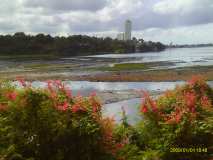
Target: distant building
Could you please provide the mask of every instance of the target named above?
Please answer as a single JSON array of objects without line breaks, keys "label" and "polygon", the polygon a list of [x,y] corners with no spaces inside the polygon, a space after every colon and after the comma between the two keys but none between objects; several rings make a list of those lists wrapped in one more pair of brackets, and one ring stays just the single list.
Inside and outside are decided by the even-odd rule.
[{"label": "distant building", "polygon": [[120,33],[117,35],[117,39],[122,41],[125,40],[124,37],[124,33]]},{"label": "distant building", "polygon": [[120,32],[122,33],[117,34],[117,39],[123,41],[127,41],[132,39],[131,36],[132,26],[132,22],[130,20],[126,20],[125,23],[124,28],[125,32]]},{"label": "distant building", "polygon": [[126,20],[125,23],[125,27],[124,40],[127,40],[125,41],[130,40],[131,40],[131,36],[132,26],[132,22],[130,20]]}]

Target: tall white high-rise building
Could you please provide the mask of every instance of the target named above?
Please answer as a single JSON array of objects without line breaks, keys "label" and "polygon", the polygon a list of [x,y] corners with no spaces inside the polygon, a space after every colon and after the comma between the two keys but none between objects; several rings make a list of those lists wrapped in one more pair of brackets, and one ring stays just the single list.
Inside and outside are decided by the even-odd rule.
[{"label": "tall white high-rise building", "polygon": [[127,42],[127,40],[131,40],[131,34],[132,26],[132,22],[130,20],[126,20],[125,23],[125,29],[124,38]]}]

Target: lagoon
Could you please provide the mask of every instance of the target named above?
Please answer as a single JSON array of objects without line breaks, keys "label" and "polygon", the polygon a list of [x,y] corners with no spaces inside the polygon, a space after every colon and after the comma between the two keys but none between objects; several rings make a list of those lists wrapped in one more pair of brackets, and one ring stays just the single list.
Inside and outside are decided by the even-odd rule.
[{"label": "lagoon", "polygon": [[87,57],[94,58],[110,58],[123,59],[127,59],[126,62],[131,63],[139,63],[158,62],[170,62],[174,64],[175,65],[169,66],[163,66],[168,68],[168,67],[172,68],[179,67],[204,66],[213,65],[213,47],[200,47],[198,48],[175,48],[167,49],[163,51],[159,52],[136,53],[124,54],[108,54],[91,56],[87,56]]}]

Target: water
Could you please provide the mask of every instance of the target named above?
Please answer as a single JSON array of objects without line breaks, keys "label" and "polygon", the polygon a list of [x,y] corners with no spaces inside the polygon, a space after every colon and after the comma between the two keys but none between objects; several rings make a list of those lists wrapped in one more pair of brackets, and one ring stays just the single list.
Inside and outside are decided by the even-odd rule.
[{"label": "water", "polygon": [[[171,67],[171,65],[166,66],[168,69],[168,67],[172,68],[176,67],[197,66],[206,66],[213,65],[213,47],[202,47],[200,48],[182,48],[166,49],[165,51],[157,52],[141,53],[121,54],[108,54],[91,56],[88,57],[103,58],[115,58],[119,59],[130,58],[130,61],[127,60],[126,62],[144,63],[145,62],[170,62],[174,63]],[[132,60],[132,58],[134,58],[137,60]]]},{"label": "water", "polygon": [[40,74],[40,73],[44,74],[63,75],[81,75],[94,74],[101,71],[92,71],[87,68],[94,67],[101,67],[111,65],[117,63],[137,63],[154,62],[157,67],[153,67],[154,69],[175,68],[179,67],[202,66],[206,66],[213,65],[213,47],[203,47],[201,48],[186,48],[168,49],[164,51],[160,52],[137,53],[121,54],[108,54],[92,56],[70,57],[62,58],[60,57],[53,60],[45,60],[39,59],[35,60],[31,59],[22,59],[18,60],[4,58],[0,56],[0,73],[14,73],[23,72],[27,71],[27,73],[36,74]]},{"label": "water", "polygon": [[[103,91],[115,91],[134,90],[143,90],[153,92],[151,91],[156,91],[161,92],[165,91],[169,89],[174,89],[176,85],[181,85],[185,83],[184,81],[168,82],[98,82],[80,81],[64,81],[64,84],[68,87],[73,91],[76,91],[84,93],[84,92]],[[46,82],[38,81],[33,81],[32,84],[33,87],[38,87],[43,88],[47,85]],[[209,81],[208,84],[212,86],[213,86],[213,81]]]},{"label": "water", "polygon": [[115,122],[120,123],[122,120],[122,108],[124,109],[127,117],[127,122],[128,120],[129,124],[134,124],[140,120],[142,118],[139,112],[139,107],[140,109],[139,103],[140,105],[141,99],[139,98],[134,98],[136,99],[132,99],[119,102],[108,104],[104,105],[103,110],[103,116],[107,116],[112,117],[114,118]]},{"label": "water", "polygon": [[[171,82],[99,82],[79,81],[64,81],[64,84],[75,92],[80,92],[85,95],[94,91],[115,91],[134,90],[144,90],[152,92],[152,91],[156,91],[161,92],[166,90],[175,88],[176,85],[180,85],[185,83],[183,81]],[[35,81],[31,83],[33,87],[38,87],[42,88],[46,86],[46,83],[44,82],[39,81]]]}]

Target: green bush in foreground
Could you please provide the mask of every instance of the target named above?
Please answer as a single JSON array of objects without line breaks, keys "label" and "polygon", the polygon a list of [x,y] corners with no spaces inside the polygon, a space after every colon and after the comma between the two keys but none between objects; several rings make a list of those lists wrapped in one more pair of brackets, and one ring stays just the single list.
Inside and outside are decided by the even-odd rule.
[{"label": "green bush in foreground", "polygon": [[4,83],[0,84],[0,159],[3,160],[67,160],[95,160],[93,159],[107,160],[114,159],[117,149],[117,144],[113,141],[112,132],[112,127],[113,125],[111,120],[102,118],[101,113],[101,106],[96,97],[92,94],[89,98],[84,98],[80,96],[74,97],[72,96],[70,91],[59,81],[48,81],[48,89],[34,89],[28,85],[22,80],[20,80],[24,88],[20,89],[16,89]]},{"label": "green bush in foreground", "polygon": [[[127,135],[129,142],[128,146],[134,146],[133,149],[125,150],[120,154],[127,155],[133,150],[138,154],[134,155],[142,155],[142,157],[132,158],[127,157],[126,159],[149,160],[195,160],[207,160],[213,158],[213,91],[206,83],[206,82],[199,77],[193,77],[187,84],[181,87],[177,87],[174,90],[168,91],[154,101],[147,93],[144,93],[145,97],[141,105],[141,112],[144,119],[134,127],[121,125],[119,128],[119,133],[124,133],[123,135]],[[135,134],[127,134],[132,131]]]},{"label": "green bush in foreground", "polygon": [[18,89],[6,83],[0,83],[0,160],[211,160],[213,156],[213,90],[199,77],[194,77],[185,85],[166,92],[155,100],[150,97],[148,93],[144,93],[140,110],[143,119],[137,124],[133,126],[129,125],[123,110],[123,121],[121,125],[115,125],[112,118],[103,118],[101,113],[102,107],[94,94],[88,97],[72,96],[71,91],[64,86],[60,81],[47,81],[47,89],[36,89],[27,84],[21,79],[19,80],[23,87]]}]

